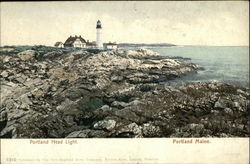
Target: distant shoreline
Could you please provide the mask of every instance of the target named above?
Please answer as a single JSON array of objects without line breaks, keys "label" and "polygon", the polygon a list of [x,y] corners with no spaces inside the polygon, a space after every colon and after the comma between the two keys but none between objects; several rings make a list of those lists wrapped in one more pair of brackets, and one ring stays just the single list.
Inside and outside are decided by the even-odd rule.
[{"label": "distant shoreline", "polygon": [[118,47],[122,48],[131,47],[172,47],[177,45],[165,43],[154,43],[150,44],[142,43],[120,43],[119,42]]}]

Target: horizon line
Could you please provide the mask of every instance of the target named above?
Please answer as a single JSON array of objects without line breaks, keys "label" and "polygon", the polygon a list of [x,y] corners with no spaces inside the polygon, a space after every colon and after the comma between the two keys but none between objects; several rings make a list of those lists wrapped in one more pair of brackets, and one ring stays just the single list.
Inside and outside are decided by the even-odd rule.
[{"label": "horizon line", "polygon": [[[121,44],[147,44],[145,45],[150,44],[157,44],[155,45],[160,44],[158,45],[163,44],[168,44],[170,46],[249,46],[249,44],[247,45],[208,45],[192,44],[182,44],[166,43],[142,43],[130,42],[132,43],[126,42],[120,42],[122,43],[117,43],[118,45]],[[11,46],[45,46],[54,47],[54,45],[40,44],[29,44],[19,45],[15,44],[9,45],[11,44],[6,45],[8,44],[2,45],[0,43],[0,47]]]}]

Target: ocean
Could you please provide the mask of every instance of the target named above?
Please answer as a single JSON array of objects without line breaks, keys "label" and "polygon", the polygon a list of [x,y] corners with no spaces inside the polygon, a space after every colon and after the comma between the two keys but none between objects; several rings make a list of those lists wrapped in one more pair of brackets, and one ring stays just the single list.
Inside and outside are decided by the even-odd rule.
[{"label": "ocean", "polygon": [[200,70],[197,74],[191,74],[180,78],[174,81],[191,82],[204,82],[217,81],[232,84],[237,86],[249,88],[249,46],[176,46],[172,47],[149,48],[152,50],[159,53],[160,55],[173,57],[177,57],[190,58],[190,60],[185,60],[185,62],[190,62],[198,64],[204,68],[204,70]]}]

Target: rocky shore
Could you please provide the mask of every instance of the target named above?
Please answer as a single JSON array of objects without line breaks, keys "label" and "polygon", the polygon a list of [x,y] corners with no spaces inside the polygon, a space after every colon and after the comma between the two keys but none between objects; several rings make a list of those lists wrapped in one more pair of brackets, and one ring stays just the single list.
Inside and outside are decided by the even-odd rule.
[{"label": "rocky shore", "polygon": [[97,52],[92,50],[68,50],[38,46],[25,49],[14,47],[0,47],[1,76],[0,138],[84,138],[97,137],[101,138],[118,137],[243,137],[248,137],[250,133],[249,89],[241,88],[227,84],[217,82],[209,83],[168,84],[167,82],[197,71],[202,68],[195,64],[185,62],[180,60],[163,57],[152,51],[144,49],[132,50],[118,50]]}]

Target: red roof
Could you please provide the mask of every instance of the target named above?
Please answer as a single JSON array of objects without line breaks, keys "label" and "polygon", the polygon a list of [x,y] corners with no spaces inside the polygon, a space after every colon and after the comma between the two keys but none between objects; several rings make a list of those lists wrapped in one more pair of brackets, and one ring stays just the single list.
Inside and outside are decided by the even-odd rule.
[{"label": "red roof", "polygon": [[70,36],[65,42],[64,45],[67,45],[65,46],[69,45],[73,45],[73,44],[77,39],[81,39],[79,40],[83,43],[86,43],[85,39],[84,39],[80,36],[73,36],[75,37]]}]

